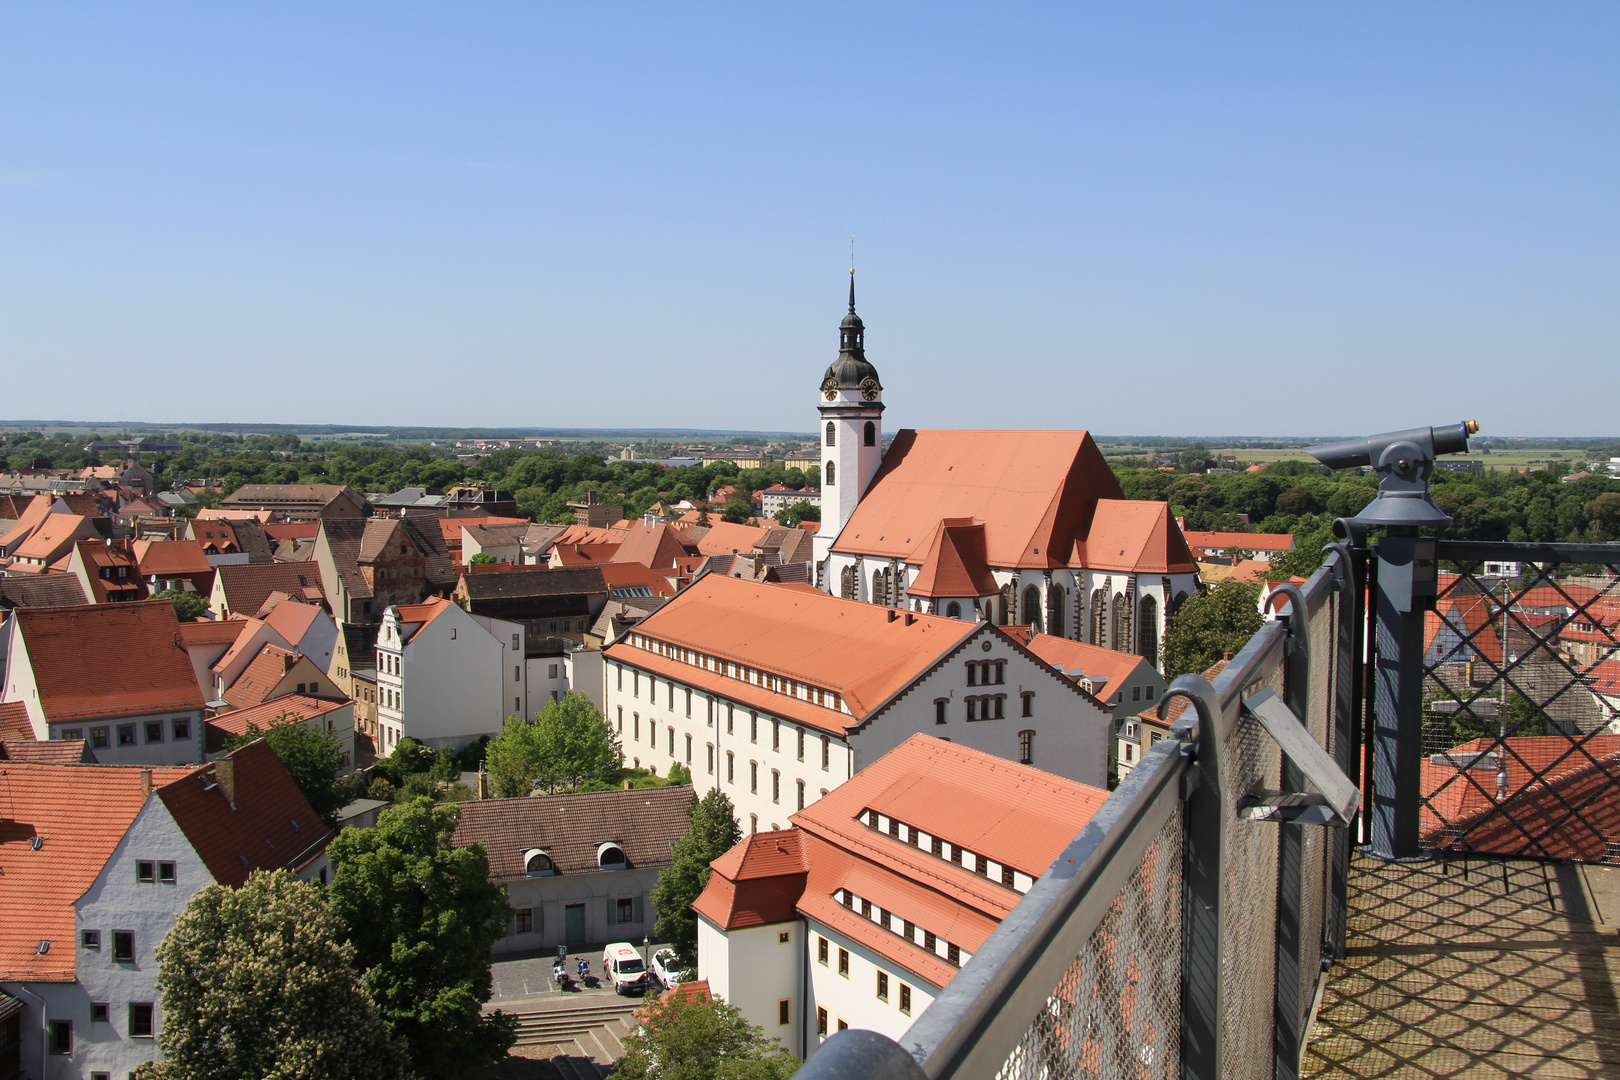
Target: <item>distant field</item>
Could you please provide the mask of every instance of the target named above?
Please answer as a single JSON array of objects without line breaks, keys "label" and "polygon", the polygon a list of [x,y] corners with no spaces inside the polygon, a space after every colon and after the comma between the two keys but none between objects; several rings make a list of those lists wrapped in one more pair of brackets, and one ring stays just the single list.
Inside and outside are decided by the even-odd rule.
[{"label": "distant field", "polygon": [[[1591,458],[1586,451],[1577,449],[1493,450],[1486,452],[1476,452],[1459,456],[1467,459],[1483,461],[1488,470],[1516,470],[1545,468],[1556,462],[1563,462],[1573,471],[1584,468]],[[1210,453],[1223,461],[1228,458],[1250,463],[1268,463],[1286,460],[1312,460],[1303,446],[1293,447],[1255,448],[1211,447]],[[1117,444],[1100,443],[1099,448],[1107,459],[1114,461],[1124,457],[1152,457],[1156,455],[1168,458],[1178,452],[1176,448],[1151,449]]]}]

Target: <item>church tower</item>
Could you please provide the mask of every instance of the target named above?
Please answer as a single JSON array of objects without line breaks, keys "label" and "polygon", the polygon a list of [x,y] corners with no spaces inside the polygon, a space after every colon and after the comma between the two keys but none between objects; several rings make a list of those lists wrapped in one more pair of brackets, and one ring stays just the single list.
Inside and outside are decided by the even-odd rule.
[{"label": "church tower", "polygon": [[851,268],[849,308],[840,325],[840,352],[826,372],[820,387],[821,525],[814,546],[819,565],[864,495],[882,460],[882,390],[877,371],[864,354],[864,324],[855,311],[854,272]]}]

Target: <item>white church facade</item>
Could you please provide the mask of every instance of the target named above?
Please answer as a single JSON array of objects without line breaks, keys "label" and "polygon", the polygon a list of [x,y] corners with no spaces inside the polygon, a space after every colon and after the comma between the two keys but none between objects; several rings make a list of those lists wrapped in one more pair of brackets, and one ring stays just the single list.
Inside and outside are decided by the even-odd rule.
[{"label": "white church facade", "polygon": [[1146,657],[1158,667],[1167,616],[1197,590],[1196,565],[1167,504],[1125,499],[1114,475],[1086,431],[900,431],[884,452],[882,382],[864,353],[864,324],[855,311],[852,279],[848,312],[840,326],[840,352],[821,382],[822,522],[814,547],[817,586],[834,596],[958,619],[1031,626],[1037,631]]}]

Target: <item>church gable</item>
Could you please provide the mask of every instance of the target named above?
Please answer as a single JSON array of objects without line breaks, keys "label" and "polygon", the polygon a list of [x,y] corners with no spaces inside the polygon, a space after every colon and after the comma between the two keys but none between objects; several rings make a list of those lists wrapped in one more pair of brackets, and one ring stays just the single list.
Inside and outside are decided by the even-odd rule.
[{"label": "church gable", "polygon": [[1094,516],[1083,542],[1076,545],[1072,566],[1097,570],[1133,573],[1193,573],[1197,568],[1181,531],[1171,519],[1169,505],[1165,503],[1103,498],[1097,502]]}]

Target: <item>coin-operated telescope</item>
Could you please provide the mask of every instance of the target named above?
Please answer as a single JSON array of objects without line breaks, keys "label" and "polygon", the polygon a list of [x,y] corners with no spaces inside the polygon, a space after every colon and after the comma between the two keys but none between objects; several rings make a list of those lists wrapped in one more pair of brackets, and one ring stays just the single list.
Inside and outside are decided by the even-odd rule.
[{"label": "coin-operated telescope", "polygon": [[1404,526],[1437,526],[1449,524],[1451,519],[1434,504],[1427,489],[1437,455],[1468,451],[1468,437],[1480,430],[1477,421],[1470,420],[1451,425],[1409,429],[1309,447],[1306,451],[1332,470],[1371,465],[1379,476],[1379,495],[1354,520],[1365,525]]}]

